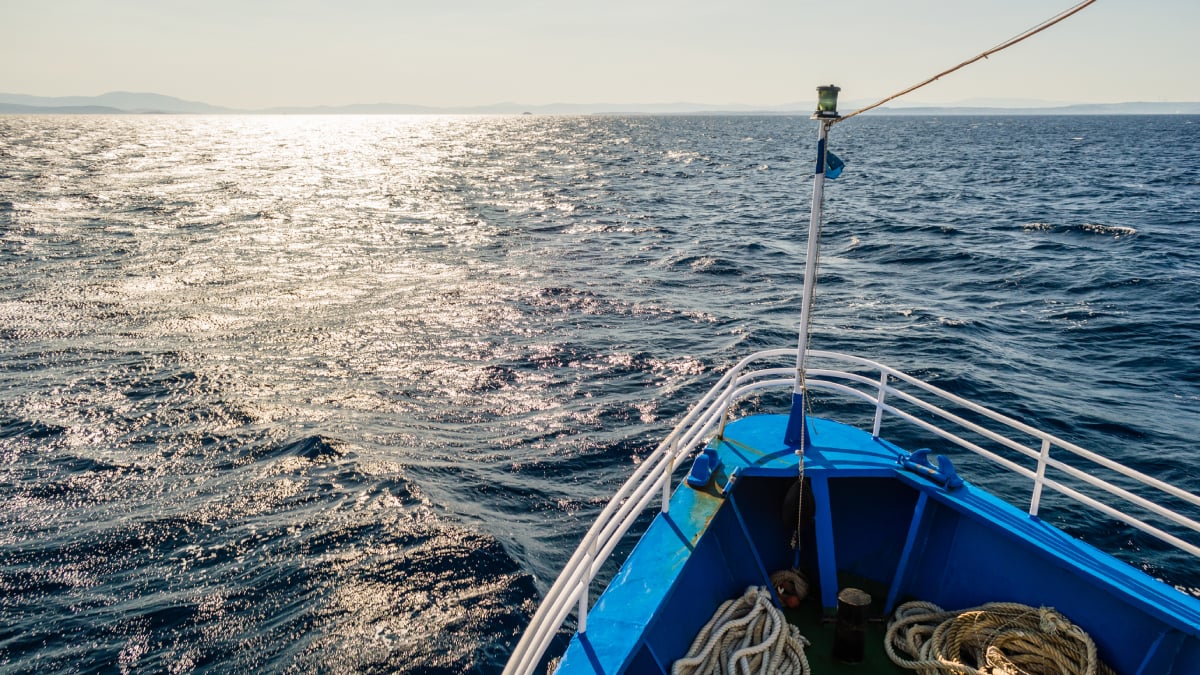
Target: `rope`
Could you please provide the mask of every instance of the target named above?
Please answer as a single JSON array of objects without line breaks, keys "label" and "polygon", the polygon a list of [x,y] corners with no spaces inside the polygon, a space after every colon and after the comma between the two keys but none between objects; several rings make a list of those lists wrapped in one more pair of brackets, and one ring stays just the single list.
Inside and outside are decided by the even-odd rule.
[{"label": "rope", "polygon": [[1043,31],[1080,11],[1095,2],[1095,0],[1085,0],[1079,4],[1013,37],[974,57],[919,83],[854,112],[832,121],[837,122],[844,121],[864,112],[875,108],[927,85],[947,75],[1016,44]]},{"label": "rope", "polygon": [[[807,418],[805,419],[801,429],[801,443],[797,451],[798,457],[797,463],[798,469],[797,483],[798,487],[796,525],[792,535],[791,545],[794,552],[793,565],[798,568],[799,566],[803,542],[802,532],[803,528],[803,514],[805,461],[804,452],[806,437]],[[809,400],[806,390],[804,394],[805,406],[807,409]],[[805,409],[803,413],[807,416],[809,410]],[[774,584],[774,574],[771,580]],[[801,380],[805,375],[801,373]],[[807,585],[805,581],[805,587],[807,592]]]},{"label": "rope", "polygon": [[1083,675],[1113,675],[1113,671],[1099,660],[1094,642],[1084,631],[1052,608],[1036,608],[1016,603],[989,603],[973,608],[957,611],[945,611],[931,602],[909,602],[896,609],[885,638],[885,650],[893,662],[902,667],[928,675],[951,673],[973,675],[1030,674]]},{"label": "rope", "polygon": [[672,664],[672,675],[749,675],[754,672],[763,675],[810,675],[810,669],[803,649],[810,643],[800,634],[798,628],[788,623],[782,612],[774,607],[770,592],[764,587],[750,586],[741,597],[729,600],[722,604],[696,637],[686,655]]},{"label": "rope", "polygon": [[806,577],[797,569],[784,569],[771,573],[770,578],[771,584],[775,589],[784,605],[790,608],[795,608],[807,597],[809,590],[809,584]]}]

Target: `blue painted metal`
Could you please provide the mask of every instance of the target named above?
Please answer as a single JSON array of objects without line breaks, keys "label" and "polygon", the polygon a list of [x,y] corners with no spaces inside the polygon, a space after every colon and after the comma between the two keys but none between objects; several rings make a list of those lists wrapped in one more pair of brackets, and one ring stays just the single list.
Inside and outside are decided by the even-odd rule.
[{"label": "blue painted metal", "polygon": [[923,476],[949,489],[956,489],[963,486],[964,482],[959,476],[950,460],[943,455],[935,455],[935,461],[930,461],[931,449],[923,448],[913,452],[909,457],[901,460],[901,464],[905,469]]},{"label": "blue painted metal", "polygon": [[749,550],[760,576],[757,585],[764,585],[769,588],[777,606],[781,605],[778,595],[770,581],[770,572],[763,563],[758,546],[755,544],[756,538],[749,527],[732,495],[727,495],[728,503],[728,508],[732,511],[748,545]]},{"label": "blue painted metal", "polygon": [[[835,606],[839,575],[862,577],[888,587],[888,607],[907,597],[922,598],[953,610],[999,600],[1054,607],[1092,634],[1104,660],[1121,673],[1200,673],[1200,599],[1188,596],[1024,513],[971,484],[947,490],[948,466],[939,459],[937,467],[861,430],[819,418],[808,417],[806,434],[811,444],[803,456],[816,504],[814,526],[805,536],[801,566],[817,579],[823,606]],[[784,495],[796,479],[798,455],[784,441],[788,416],[762,415],[731,422],[709,448],[719,456],[727,481],[709,480],[702,489],[676,489],[666,514],[658,515],[588,615],[588,633],[572,638],[558,673],[667,672],[719,605],[751,585],[763,585],[766,572],[793,565],[790,535],[778,512]],[[916,472],[904,467],[907,461],[925,468]]]},{"label": "blue painted metal", "polygon": [[792,448],[800,448],[802,442],[804,437],[802,432],[804,427],[806,417],[805,408],[805,394],[802,392],[795,392],[792,396],[791,410],[789,415],[787,427],[785,429],[784,440],[785,445]]},{"label": "blue painted metal", "polygon": [[[620,673],[624,671],[643,648],[645,634],[661,617],[660,609],[671,606],[671,612],[685,615],[683,620],[673,618],[668,622],[680,625],[680,634],[673,640],[668,636],[659,636],[655,650],[671,652],[671,659],[678,658],[678,651],[672,653],[670,647],[678,648],[681,641],[683,651],[713,609],[730,596],[735,586],[728,572],[714,567],[708,561],[720,558],[717,539],[709,528],[724,499],[710,492],[685,489],[674,492],[668,512],[657,516],[589,614],[587,633],[573,638],[558,672]],[[681,585],[690,587],[689,592],[676,599],[674,590]],[[686,620],[687,615],[694,615],[699,622]]]},{"label": "blue painted metal", "polygon": [[921,492],[914,509],[903,551],[900,557],[884,607],[884,613],[890,615],[896,607],[900,590],[903,586],[915,548],[921,535],[928,496],[927,492]]},{"label": "blue painted metal", "polygon": [[814,472],[810,477],[816,510],[815,514],[816,544],[818,563],[818,577],[822,606],[827,611],[836,611],[838,590],[837,575],[836,550],[828,487],[828,477],[821,472]]},{"label": "blue painted metal", "polygon": [[720,460],[716,448],[708,447],[698,454],[686,479],[686,483],[693,488],[702,488],[710,482],[714,474],[720,466]]},{"label": "blue painted metal", "polygon": [[1171,667],[1184,641],[1185,636],[1181,632],[1174,630],[1169,630],[1163,632],[1150,648],[1137,672],[1137,675],[1152,675],[1171,672]]}]

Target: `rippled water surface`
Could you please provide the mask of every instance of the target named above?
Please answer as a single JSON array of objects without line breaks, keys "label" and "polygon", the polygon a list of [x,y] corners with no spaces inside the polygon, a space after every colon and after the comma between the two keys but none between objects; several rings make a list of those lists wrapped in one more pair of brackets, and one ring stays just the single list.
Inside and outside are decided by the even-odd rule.
[{"label": "rippled water surface", "polygon": [[[795,344],[815,130],[808,119],[783,117],[8,117],[0,117],[0,666],[6,672],[144,671],[497,672],[536,602],[610,493],[722,370],[752,350]],[[886,362],[1188,487],[1200,490],[1194,439],[1200,432],[1200,117],[886,118],[865,116],[835,127],[832,145],[848,168],[829,188],[813,346],[854,352]],[[1188,563],[1085,524],[1078,534],[1111,544],[1152,573],[1189,588],[1200,584]]]}]

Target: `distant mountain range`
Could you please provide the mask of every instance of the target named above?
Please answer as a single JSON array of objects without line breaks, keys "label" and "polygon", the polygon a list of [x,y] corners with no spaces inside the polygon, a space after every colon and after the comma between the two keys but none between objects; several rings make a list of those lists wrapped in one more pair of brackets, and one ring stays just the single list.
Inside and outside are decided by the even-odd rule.
[{"label": "distant mountain range", "polygon": [[[0,93],[0,114],[522,114],[589,114],[612,113],[648,114],[809,114],[812,108],[811,102],[768,106],[697,104],[691,103],[638,104],[619,104],[609,103],[528,105],[508,102],[481,106],[440,107],[404,104],[380,103],[337,106],[281,107],[258,109],[234,109],[152,93],[112,92],[97,96],[44,97]],[[1200,114],[1200,102],[1136,102],[1109,104],[1059,104],[1022,101],[1017,105],[1001,105],[989,100],[989,105],[899,106],[878,109],[877,114],[908,115],[1010,115],[1051,114],[1078,115],[1103,114]],[[846,112],[867,104],[850,102],[839,106]]]},{"label": "distant mountain range", "polygon": [[37,114],[53,113],[78,114],[125,114],[148,113],[212,114],[245,112],[238,110],[151,93],[112,92],[97,96],[42,97],[19,94],[0,93],[0,113]]}]

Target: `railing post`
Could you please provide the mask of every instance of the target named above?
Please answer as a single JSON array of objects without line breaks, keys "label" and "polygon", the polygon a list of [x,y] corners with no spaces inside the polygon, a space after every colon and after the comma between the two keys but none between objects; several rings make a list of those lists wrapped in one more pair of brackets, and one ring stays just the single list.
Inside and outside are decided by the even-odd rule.
[{"label": "railing post", "polygon": [[592,578],[592,572],[591,568],[594,563],[596,555],[596,542],[594,538],[590,544],[584,562],[587,572],[584,579],[580,582],[582,587],[578,604],[578,620],[577,633],[584,634],[587,628],[587,618],[589,599],[589,589]]},{"label": "railing post", "polygon": [[888,381],[888,375],[886,371],[881,371],[879,388],[876,403],[876,409],[874,418],[872,435],[874,439],[878,439],[881,427],[883,412],[883,406],[885,398],[885,391]]},{"label": "railing post", "polygon": [[1029,514],[1034,517],[1037,517],[1040,503],[1040,497],[1042,492],[1044,481],[1046,468],[1051,444],[1049,439],[1043,439],[1039,456]]},{"label": "railing post", "polygon": [[719,400],[721,401],[722,409],[721,419],[717,434],[717,438],[724,438],[724,433],[728,420],[729,408],[731,403],[729,398],[722,396]]},{"label": "railing post", "polygon": [[661,513],[665,515],[669,511],[670,493],[673,473],[675,469],[676,463],[678,439],[672,441],[670,449],[671,454],[667,471],[663,479],[663,483],[661,503]]},{"label": "railing post", "polygon": [[721,394],[718,398],[722,412],[717,434],[717,438],[724,438],[724,433],[728,422],[730,409],[733,403],[733,396],[737,388],[738,377],[735,376],[731,378],[726,391]]}]

